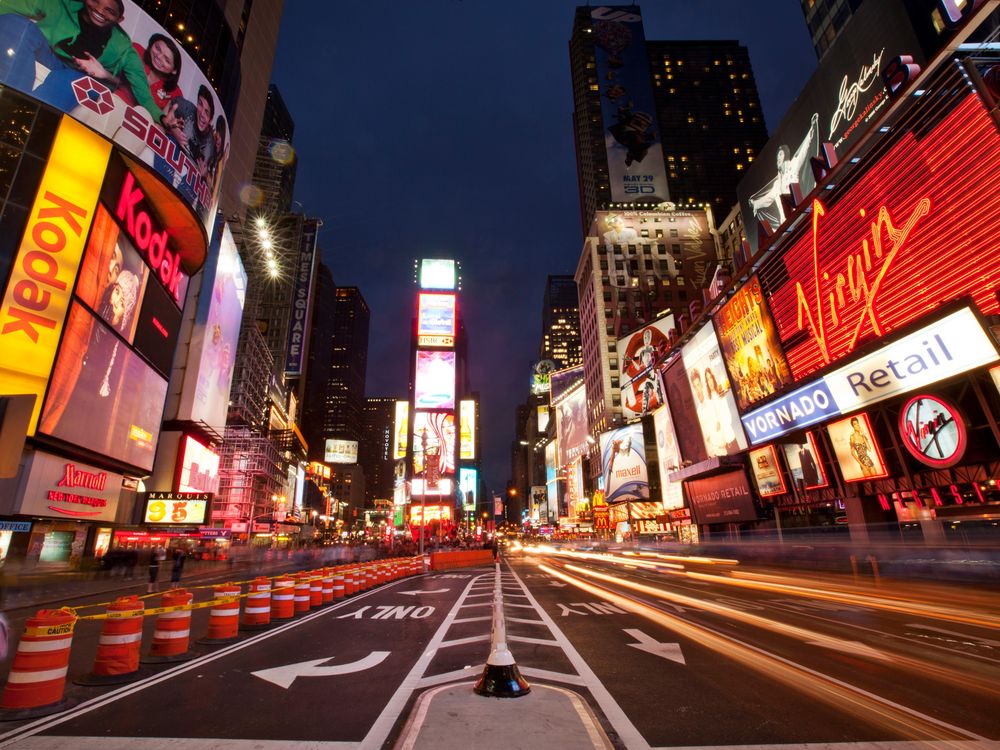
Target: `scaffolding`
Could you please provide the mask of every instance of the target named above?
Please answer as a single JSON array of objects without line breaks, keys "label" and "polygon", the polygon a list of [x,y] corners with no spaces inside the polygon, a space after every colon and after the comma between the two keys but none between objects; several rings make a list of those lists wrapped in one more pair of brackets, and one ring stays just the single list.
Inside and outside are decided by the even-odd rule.
[{"label": "scaffolding", "polygon": [[213,511],[213,521],[222,521],[226,528],[232,528],[234,523],[247,523],[246,530],[248,534],[253,532],[252,519],[268,516],[273,511],[272,498],[285,492],[286,476],[280,454],[270,438],[244,425],[228,425],[225,431],[220,466],[219,501]]}]

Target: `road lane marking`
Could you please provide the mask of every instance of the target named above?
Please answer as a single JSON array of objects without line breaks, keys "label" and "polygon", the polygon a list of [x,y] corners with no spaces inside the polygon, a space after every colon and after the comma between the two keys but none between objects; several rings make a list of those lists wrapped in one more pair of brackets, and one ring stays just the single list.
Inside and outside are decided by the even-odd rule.
[{"label": "road lane marking", "polygon": [[539,668],[527,667],[519,667],[519,670],[522,675],[538,679],[547,680],[589,687],[585,679],[579,675],[575,674],[558,672]]},{"label": "road lane marking", "polygon": [[442,648],[464,645],[484,641],[490,641],[490,634],[483,634],[481,635],[473,636],[442,642],[439,647]]},{"label": "road lane marking", "polygon": [[329,657],[290,664],[268,669],[251,672],[251,675],[272,683],[286,690],[291,686],[298,677],[324,677],[342,675],[367,670],[382,663],[392,653],[387,651],[373,651],[367,656],[359,660],[344,664],[320,666],[336,657]]},{"label": "road lane marking", "polygon": [[637,629],[623,629],[626,634],[635,639],[637,643],[628,643],[627,645],[647,653],[684,665],[686,662],[681,650],[680,644],[659,641]]}]

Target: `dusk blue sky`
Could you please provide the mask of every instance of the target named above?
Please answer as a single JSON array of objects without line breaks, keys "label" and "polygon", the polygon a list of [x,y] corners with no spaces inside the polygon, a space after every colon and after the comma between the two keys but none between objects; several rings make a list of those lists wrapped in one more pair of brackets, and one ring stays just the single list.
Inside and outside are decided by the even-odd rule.
[{"label": "dusk blue sky", "polygon": [[[460,305],[470,339],[472,387],[481,394],[483,469],[489,488],[500,491],[509,477],[516,405],[527,398],[531,363],[538,357],[544,284],[548,274],[573,274],[582,246],[571,118],[572,108],[568,45],[576,3],[559,0],[441,0],[307,3],[287,0],[273,76],[296,123],[294,144],[299,160],[296,194],[306,213],[323,219],[320,243],[336,284],[358,286],[371,309],[367,389],[368,396],[406,396],[409,334],[414,305],[413,260],[420,257],[454,257],[462,264],[463,284]],[[771,133],[817,64],[797,0],[686,2],[654,0],[640,4],[647,39],[735,39],[748,46],[768,128]]]}]

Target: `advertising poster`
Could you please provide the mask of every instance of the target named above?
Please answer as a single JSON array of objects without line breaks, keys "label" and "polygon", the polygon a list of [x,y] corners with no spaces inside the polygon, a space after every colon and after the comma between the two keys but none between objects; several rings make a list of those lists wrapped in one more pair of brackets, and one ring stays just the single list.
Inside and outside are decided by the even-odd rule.
[{"label": "advertising poster", "polygon": [[682,459],[695,464],[708,458],[700,428],[690,385],[683,363],[679,357],[665,368],[663,377],[666,388],[669,407],[674,423],[684,427],[675,433]]},{"label": "advertising poster", "polygon": [[461,400],[459,406],[460,423],[459,430],[459,459],[464,460],[474,460],[476,456],[476,402],[472,400]]},{"label": "advertising poster", "polygon": [[464,504],[476,506],[478,498],[478,470],[471,468],[459,468],[459,487],[462,494],[462,500]]},{"label": "advertising poster", "polygon": [[102,25],[93,24],[70,3],[60,2],[6,4],[0,11],[0,35],[13,44],[0,59],[0,81],[45,102],[79,120],[144,161],[175,188],[206,225],[210,221],[229,151],[230,129],[219,98],[197,64],[170,36],[131,0],[122,0],[122,13],[112,3],[102,6]]},{"label": "advertising poster", "polygon": [[537,421],[536,424],[538,433],[545,433],[549,424],[550,412],[550,407],[547,405],[538,405],[536,412]]},{"label": "advertising poster", "polygon": [[804,197],[817,185],[809,160],[819,155],[821,143],[831,143],[838,157],[843,157],[870,129],[888,108],[889,96],[881,75],[883,67],[899,55],[910,55],[918,65],[923,63],[923,56],[904,2],[897,0],[867,0],[853,14],[838,36],[762,151],[750,164],[745,176],[738,186],[738,195],[747,239],[754,253],[757,249],[758,227],[762,223],[770,230],[776,229],[786,218],[780,195],[789,193],[791,184],[797,182]]},{"label": "advertising poster", "polygon": [[426,412],[418,411],[414,413],[413,428],[413,468],[415,476],[423,476],[426,470],[429,486],[434,486],[432,475],[455,474],[455,425],[454,414],[450,412]]},{"label": "advertising poster", "polygon": [[649,60],[646,52],[642,21],[638,5],[623,7],[595,7],[591,12],[593,37],[599,87],[612,201],[619,203],[660,203],[669,199],[665,165],[655,110]]},{"label": "advertising poster", "polygon": [[946,468],[960,461],[967,446],[967,432],[964,418],[958,408],[944,399],[929,393],[911,398],[900,411],[899,426],[903,446],[919,461],[935,468]]},{"label": "advertising poster", "polygon": [[454,351],[432,351],[418,350],[416,354],[416,368],[414,398],[414,409],[455,409],[455,378],[456,356]]},{"label": "advertising poster", "polygon": [[325,443],[324,458],[324,462],[338,464],[355,464],[358,460],[358,441],[335,439],[327,439]]},{"label": "advertising poster", "polygon": [[604,487],[605,501],[609,504],[630,500],[649,500],[649,487],[642,425],[638,423],[600,434],[601,466]]},{"label": "advertising poster", "polygon": [[181,492],[201,492],[214,493],[218,492],[220,456],[190,435],[185,435],[182,441],[180,468],[180,477],[177,488]]},{"label": "advertising poster", "polygon": [[805,432],[805,441],[801,443],[787,443],[783,445],[786,462],[795,486],[806,490],[823,488],[829,485],[822,459],[813,431]]},{"label": "advertising poster", "polygon": [[785,493],[787,489],[781,469],[778,463],[778,455],[773,445],[750,451],[748,455],[752,471],[759,494],[762,498]]},{"label": "advertising poster", "polygon": [[745,472],[741,469],[705,478],[685,481],[685,490],[696,524],[736,523],[757,520],[757,514]]},{"label": "advertising poster", "polygon": [[547,505],[551,517],[557,517],[559,508],[559,485],[556,452],[556,442],[548,442],[545,447],[545,466]]},{"label": "advertising poster", "polygon": [[550,372],[550,404],[554,406],[568,393],[584,381],[584,370],[583,365],[578,365],[561,370]]},{"label": "advertising poster", "polygon": [[201,291],[198,302],[179,409],[179,418],[200,421],[220,429],[225,424],[247,285],[247,277],[229,226],[221,221],[220,216],[203,273]]},{"label": "advertising poster", "polygon": [[690,385],[695,410],[704,440],[705,449],[709,457],[731,455],[747,447],[735,402],[713,327],[705,324],[682,349],[682,360]]},{"label": "advertising poster", "polygon": [[738,408],[743,411],[752,405],[781,391],[794,381],[779,342],[776,327],[764,300],[759,278],[755,275],[741,287],[713,318],[720,346],[733,387],[733,391]]},{"label": "advertising poster", "polygon": [[395,401],[395,408],[394,431],[395,438],[393,442],[393,458],[397,460],[401,459],[405,459],[408,447],[409,424],[409,402],[403,401]]},{"label": "advertising poster", "polygon": [[868,415],[863,412],[854,416],[829,424],[827,428],[844,480],[850,482],[888,477],[888,473],[878,444],[873,434]]},{"label": "advertising poster", "polygon": [[[73,303],[39,425],[41,432],[100,453],[145,470],[151,470],[163,411],[167,382],[127,346],[118,328],[111,328],[78,303]],[[120,326],[127,326],[127,317],[119,317]]]},{"label": "advertising poster", "polygon": [[651,413],[665,403],[664,387],[661,370],[671,346],[666,333],[674,327],[673,315],[668,315],[633,333],[617,340],[616,347],[621,375],[620,380],[622,415],[626,421],[632,421]]},{"label": "advertising poster", "polygon": [[564,466],[579,457],[585,455],[588,451],[587,441],[588,435],[586,408],[586,391],[582,382],[577,388],[565,396],[555,408],[556,416],[556,429],[559,448],[559,465]]},{"label": "advertising poster", "polygon": [[420,262],[419,281],[421,289],[444,290],[454,290],[456,286],[456,264],[454,260],[446,259],[422,259]]},{"label": "advertising poster", "polygon": [[452,344],[456,331],[456,296],[452,294],[442,294],[421,292],[418,296],[418,307],[417,330],[418,336],[447,336],[452,338]]},{"label": "advertising poster", "polygon": [[681,461],[678,443],[669,406],[664,405],[653,413],[653,423],[656,436],[659,474],[663,505],[667,509],[674,509],[683,507],[682,486],[680,482],[672,482],[669,478],[670,474],[681,468]]}]

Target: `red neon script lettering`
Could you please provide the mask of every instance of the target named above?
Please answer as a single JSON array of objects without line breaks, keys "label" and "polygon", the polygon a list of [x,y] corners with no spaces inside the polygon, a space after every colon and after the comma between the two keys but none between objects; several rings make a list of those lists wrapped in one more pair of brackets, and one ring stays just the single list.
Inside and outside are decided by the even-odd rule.
[{"label": "red neon script lettering", "polygon": [[[801,282],[796,282],[797,312],[797,326],[800,331],[807,325],[825,363],[829,364],[833,359],[829,349],[828,318],[831,332],[842,324],[840,314],[850,302],[862,302],[853,333],[843,353],[852,352],[866,320],[870,321],[874,334],[883,334],[875,304],[885,276],[920,219],[930,213],[931,203],[930,198],[921,198],[901,228],[896,229],[888,208],[884,205],[879,208],[876,220],[871,223],[871,237],[862,239],[862,252],[848,254],[845,273],[838,273],[832,280],[830,273],[820,269],[819,254],[819,230],[820,218],[826,215],[826,209],[818,199],[813,202],[812,226],[815,312],[811,309]],[[869,284],[869,274],[872,270],[874,261],[881,260],[881,266]],[[883,246],[883,232],[892,245],[887,250]],[[824,293],[823,282],[833,283],[831,288]],[[861,208],[860,215],[865,217],[865,211]]]}]

